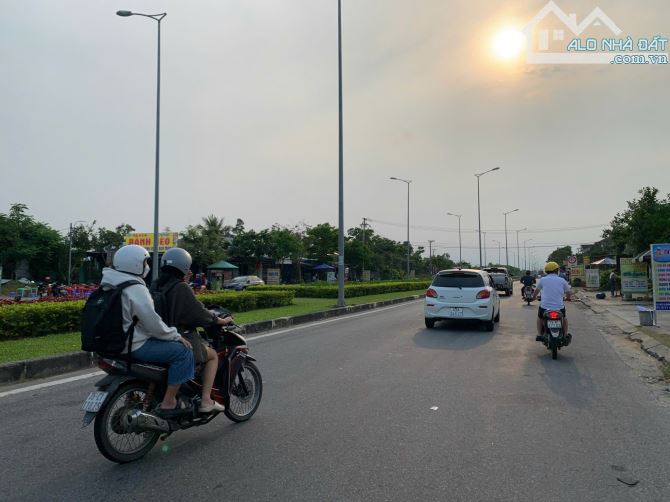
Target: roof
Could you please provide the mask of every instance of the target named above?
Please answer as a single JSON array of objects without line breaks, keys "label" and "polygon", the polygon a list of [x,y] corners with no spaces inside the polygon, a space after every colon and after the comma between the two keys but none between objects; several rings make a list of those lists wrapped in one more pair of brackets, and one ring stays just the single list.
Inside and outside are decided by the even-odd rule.
[{"label": "roof", "polygon": [[240,268],[228,262],[227,261],[221,260],[207,267],[209,271],[210,270],[237,270]]},{"label": "roof", "polygon": [[609,257],[606,257],[602,259],[591,263],[591,265],[597,265],[595,266],[602,265],[616,265],[616,260]]},{"label": "roof", "polygon": [[637,255],[633,258],[633,260],[641,262],[646,261],[650,261],[651,257],[651,250],[647,250]]}]

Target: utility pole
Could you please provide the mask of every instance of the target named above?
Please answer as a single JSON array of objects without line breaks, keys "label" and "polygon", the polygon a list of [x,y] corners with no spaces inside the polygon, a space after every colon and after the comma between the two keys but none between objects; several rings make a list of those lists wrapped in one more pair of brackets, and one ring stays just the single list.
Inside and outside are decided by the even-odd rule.
[{"label": "utility pole", "polygon": [[505,226],[505,238],[506,260],[506,267],[510,268],[509,267],[508,243],[507,226],[507,215],[508,215],[519,210],[518,208],[513,210],[512,210],[502,213],[504,214]]},{"label": "utility pole", "polygon": [[433,269],[432,252],[432,243],[436,241],[433,240],[428,240],[429,246],[429,257],[430,269],[431,277],[434,273]]},{"label": "utility pole", "polygon": [[366,234],[367,218],[363,217],[362,230],[363,230],[362,235],[362,252],[363,250],[362,257],[362,274],[364,273],[365,269],[364,263],[365,257],[365,242]]},{"label": "utility pole", "polygon": [[458,218],[459,243],[459,265],[462,264],[462,254],[461,233],[461,219],[462,215],[452,213],[448,212],[447,214],[451,216],[454,216]]},{"label": "utility pole", "polygon": [[344,286],[345,263],[344,256],[344,188],[343,165],[343,96],[342,73],[342,50],[341,9],[341,0],[338,0],[338,89],[339,106],[338,108],[339,116],[339,158],[338,181],[339,208],[338,213],[338,292],[337,307],[345,307]]},{"label": "utility pole", "polygon": [[486,232],[481,232],[481,233],[483,236],[483,246],[484,260],[484,264],[481,268],[485,267],[488,263],[486,253]]},{"label": "utility pole", "polygon": [[516,230],[517,244],[517,267],[519,270],[521,269],[520,264],[521,266],[520,255],[519,237],[519,233],[527,230],[527,227],[519,230]]}]

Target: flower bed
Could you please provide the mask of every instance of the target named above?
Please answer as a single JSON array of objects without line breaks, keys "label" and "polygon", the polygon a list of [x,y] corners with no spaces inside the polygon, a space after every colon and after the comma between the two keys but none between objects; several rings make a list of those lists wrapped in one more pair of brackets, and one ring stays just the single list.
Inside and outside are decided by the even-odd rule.
[{"label": "flower bed", "polygon": [[[76,301],[46,302],[14,303],[0,307],[0,340],[31,337],[80,330],[81,315],[84,304],[83,300]],[[259,291],[257,292],[224,292],[198,295],[198,299],[208,308],[219,306],[235,312],[240,312],[263,308],[286,306],[292,303],[294,296],[293,291]]]}]

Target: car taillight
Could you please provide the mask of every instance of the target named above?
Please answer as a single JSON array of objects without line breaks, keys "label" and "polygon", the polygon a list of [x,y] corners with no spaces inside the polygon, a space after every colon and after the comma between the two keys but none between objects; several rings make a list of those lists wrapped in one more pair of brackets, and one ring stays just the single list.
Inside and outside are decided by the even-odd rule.
[{"label": "car taillight", "polygon": [[560,314],[559,313],[555,311],[551,311],[550,313],[549,311],[548,317],[553,320],[559,319],[560,318]]},{"label": "car taillight", "polygon": [[483,290],[479,292],[476,297],[478,299],[483,299],[490,298],[491,294],[492,293],[488,290]]},{"label": "car taillight", "polygon": [[437,292],[434,289],[430,288],[426,290],[426,297],[433,298],[437,298],[438,296]]}]

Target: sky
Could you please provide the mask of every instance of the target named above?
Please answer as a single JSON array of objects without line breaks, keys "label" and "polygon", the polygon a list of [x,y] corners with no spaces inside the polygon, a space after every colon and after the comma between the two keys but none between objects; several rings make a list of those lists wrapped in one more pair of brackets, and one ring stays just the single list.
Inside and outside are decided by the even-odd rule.
[{"label": "sky", "polygon": [[[28,205],[31,214],[60,231],[79,219],[111,228],[123,222],[148,233],[153,230],[156,88],[156,23],[148,18],[115,16],[119,8],[148,13],[168,12],[162,24],[160,191],[160,227],[178,231],[212,213],[231,225],[240,217],[248,228],[338,223],[338,187],[337,1],[333,0],[218,0],[214,1],[3,0],[0,21],[0,213],[17,201]],[[528,65],[523,55],[506,62],[495,56],[490,42],[502,28],[522,29],[547,2],[543,0],[342,0],[345,226],[349,229],[368,217],[375,232],[399,241],[406,240],[407,185],[389,180],[391,176],[410,179],[410,241],[458,257],[457,220],[446,212],[462,214],[463,259],[478,262],[476,174],[500,165],[501,169],[481,177],[481,221],[487,236],[487,261],[497,261],[499,240],[504,250],[504,211],[520,209],[508,216],[510,263],[516,258],[516,229],[540,261],[556,246],[598,241],[603,228],[644,185],[656,186],[663,195],[670,192],[670,144],[668,134],[670,65]],[[670,36],[670,1],[555,0],[566,13],[576,13],[579,21],[598,6],[633,37]]]}]

